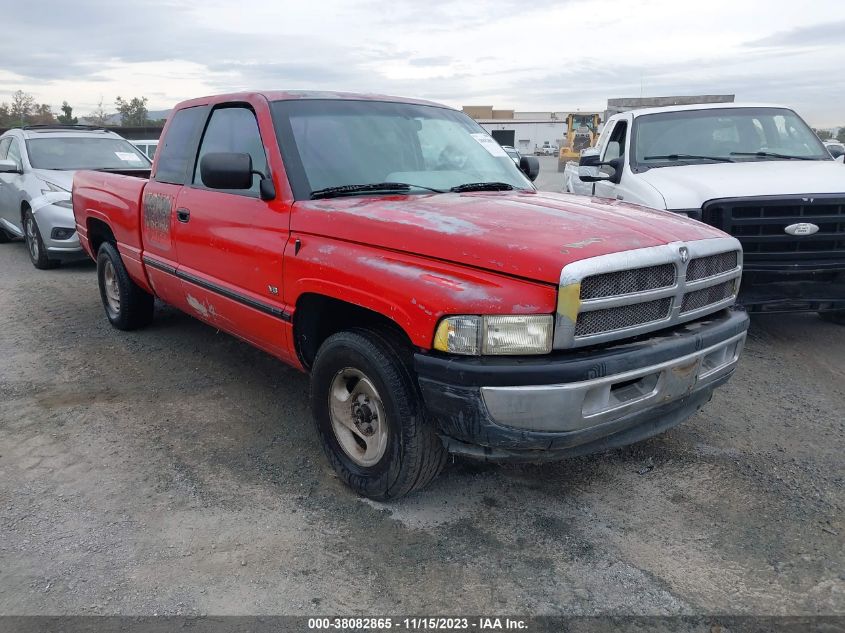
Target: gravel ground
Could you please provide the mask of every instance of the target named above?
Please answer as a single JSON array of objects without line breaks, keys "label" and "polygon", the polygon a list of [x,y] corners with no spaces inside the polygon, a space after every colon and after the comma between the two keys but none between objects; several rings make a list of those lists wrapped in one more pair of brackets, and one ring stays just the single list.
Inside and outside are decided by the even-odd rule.
[{"label": "gravel ground", "polygon": [[458,614],[845,614],[845,538],[843,468],[845,392],[845,330],[808,314],[754,319],[744,358],[733,380],[693,419],[666,434],[621,450],[542,466],[495,466],[455,461],[428,490],[396,503],[380,504],[357,498],[334,477],[318,445],[307,408],[307,378],[245,344],[166,307],[148,330],[125,334],[108,326],[99,301],[92,263],[43,272],[31,267],[22,242],[0,247],[0,614]]}]

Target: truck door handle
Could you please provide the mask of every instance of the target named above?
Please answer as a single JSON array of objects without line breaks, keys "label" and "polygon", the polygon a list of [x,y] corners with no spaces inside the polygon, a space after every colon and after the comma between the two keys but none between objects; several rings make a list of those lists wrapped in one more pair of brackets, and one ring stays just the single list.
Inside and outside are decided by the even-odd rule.
[{"label": "truck door handle", "polygon": [[177,215],[177,219],[179,222],[186,223],[190,220],[190,211],[185,208],[179,208],[176,213]]}]

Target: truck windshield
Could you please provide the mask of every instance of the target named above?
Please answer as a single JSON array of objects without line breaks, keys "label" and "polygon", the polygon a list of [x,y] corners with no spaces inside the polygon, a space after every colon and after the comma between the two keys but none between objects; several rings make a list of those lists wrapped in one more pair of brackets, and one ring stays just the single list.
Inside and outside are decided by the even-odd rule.
[{"label": "truck windshield", "polygon": [[781,108],[717,108],[648,114],[635,118],[632,136],[632,169],[639,170],[680,164],[780,160],[830,160],[830,156],[814,133],[800,117],[790,110]]},{"label": "truck windshield", "polygon": [[[430,194],[432,190],[445,191],[464,185],[472,185],[478,191],[478,184],[488,183],[497,190],[509,189],[534,190],[533,186],[498,143],[476,123],[465,114],[442,107],[379,101],[303,99],[272,102],[272,111],[281,149],[296,199],[309,199],[314,192],[322,192],[338,187],[403,183],[411,186],[403,194]],[[358,195],[373,195],[374,189],[357,190]],[[385,187],[384,192],[389,194],[391,187]]]},{"label": "truck windshield", "polygon": [[135,169],[150,169],[150,161],[146,156],[126,140],[116,138],[67,137],[30,138],[26,142],[31,167],[38,169],[63,170],[98,169],[128,170]]}]

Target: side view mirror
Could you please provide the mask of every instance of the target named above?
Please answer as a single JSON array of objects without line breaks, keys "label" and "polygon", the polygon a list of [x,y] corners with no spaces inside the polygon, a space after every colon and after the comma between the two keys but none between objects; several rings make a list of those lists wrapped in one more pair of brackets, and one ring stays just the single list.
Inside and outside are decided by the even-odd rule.
[{"label": "side view mirror", "polygon": [[845,155],[845,151],[838,146],[831,146],[827,149],[834,159],[837,159]]},{"label": "side view mirror", "polygon": [[540,170],[539,160],[533,156],[522,156],[520,160],[519,167],[520,169],[532,182],[536,180]]},{"label": "side view mirror", "polygon": [[[585,150],[580,157],[579,162],[578,174],[582,182],[591,182],[608,181],[617,183],[621,174],[622,162],[622,158],[615,158],[606,162],[601,161],[597,151],[592,151],[589,153]],[[601,173],[599,167],[606,166],[612,168],[613,172],[611,174]]]},{"label": "side view mirror", "polygon": [[251,156],[246,153],[237,153],[222,152],[218,153],[209,153],[203,156],[200,162],[200,171],[203,184],[210,188],[228,190],[247,190],[251,188],[253,183],[253,175],[259,175],[261,179],[259,186],[260,197],[264,200],[271,200],[275,198],[276,194],[272,179],[261,172],[253,169]]},{"label": "side view mirror", "polygon": [[835,160],[841,163],[845,163],[845,154],[843,154],[836,158]]},{"label": "side view mirror", "polygon": [[18,164],[13,160],[4,159],[0,161],[0,173],[22,173],[22,171]]},{"label": "side view mirror", "polygon": [[200,171],[203,184],[209,188],[218,189],[241,190],[252,188],[253,174],[251,155],[244,153],[208,153],[202,157],[200,164]]}]

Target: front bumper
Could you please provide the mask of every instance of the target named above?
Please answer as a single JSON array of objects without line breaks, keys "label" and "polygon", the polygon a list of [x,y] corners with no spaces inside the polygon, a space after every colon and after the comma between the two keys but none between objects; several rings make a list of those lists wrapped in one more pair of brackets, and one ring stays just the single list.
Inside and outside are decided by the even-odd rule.
[{"label": "front bumper", "polygon": [[415,362],[424,401],[450,451],[491,460],[542,461],[599,451],[644,439],[676,425],[694,413],[710,399],[713,389],[726,381],[734,371],[744,343],[748,322],[746,313],[724,311],[715,316],[628,343],[540,357],[510,358],[458,358],[429,354],[416,354]]},{"label": "front bumper", "polygon": [[75,220],[72,209],[67,208],[52,204],[45,204],[32,212],[40,231],[44,245],[48,253],[48,258],[57,260],[68,261],[86,259],[87,255],[82,248],[78,234],[75,230],[69,238],[60,240],[52,237],[53,229],[59,228],[68,229],[75,229]]},{"label": "front bumper", "polygon": [[800,269],[772,271],[768,270],[744,272],[740,291],[737,302],[750,312],[788,312],[845,310],[845,270],[840,263],[836,268]]}]

